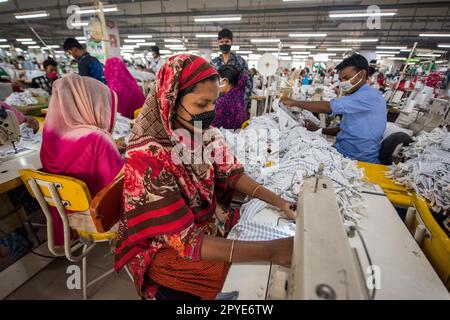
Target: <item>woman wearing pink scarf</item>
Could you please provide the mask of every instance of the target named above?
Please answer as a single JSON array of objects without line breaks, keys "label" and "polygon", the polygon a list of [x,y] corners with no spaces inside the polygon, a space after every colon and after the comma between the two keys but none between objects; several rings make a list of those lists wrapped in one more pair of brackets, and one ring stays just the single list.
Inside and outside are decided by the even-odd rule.
[{"label": "woman wearing pink scarf", "polygon": [[[117,97],[115,93],[102,83],[94,79],[71,74],[53,83],[53,94],[51,98],[43,132],[43,140],[40,154],[43,170],[46,172],[70,176],[82,180],[87,184],[93,198],[102,188],[114,179],[123,167],[124,162],[111,135],[115,123],[117,103]],[[54,222],[55,244],[62,245],[63,241],[62,223],[55,209],[53,213]]]},{"label": "woman wearing pink scarf", "polygon": [[121,115],[130,119],[134,119],[134,111],[142,107],[145,100],[145,96],[135,80],[128,70],[124,62],[119,58],[115,57],[107,60],[105,66],[105,77],[108,87],[116,92],[118,96],[118,111]]}]

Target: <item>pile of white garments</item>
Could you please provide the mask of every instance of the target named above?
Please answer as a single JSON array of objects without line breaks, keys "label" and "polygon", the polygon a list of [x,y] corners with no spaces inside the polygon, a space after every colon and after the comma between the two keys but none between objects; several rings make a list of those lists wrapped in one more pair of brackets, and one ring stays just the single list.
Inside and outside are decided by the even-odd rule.
[{"label": "pile of white garments", "polygon": [[50,97],[49,93],[45,90],[40,88],[30,88],[25,91],[29,91],[33,96],[40,96],[48,98]]},{"label": "pile of white garments", "polygon": [[240,162],[244,164],[246,173],[258,182],[288,200],[296,202],[303,180],[318,173],[320,164],[324,166],[324,175],[329,177],[333,180],[338,202],[345,225],[355,225],[360,215],[359,213],[363,206],[360,190],[363,184],[364,171],[356,167],[356,161],[345,158],[340,154],[317,132],[311,132],[299,125],[294,125],[287,130],[279,131],[278,118],[275,112],[263,116],[252,118],[248,127],[236,134],[224,129],[222,131],[230,147]]},{"label": "pile of white garments", "polygon": [[301,126],[304,126],[306,120],[310,121],[316,125],[319,126],[320,124],[320,120],[311,112],[307,110],[296,107],[291,107],[290,109],[292,113]]},{"label": "pile of white garments", "polygon": [[16,92],[13,93],[8,96],[5,100],[6,103],[12,106],[24,106],[36,104],[38,103],[38,101],[32,94],[29,90],[20,93]]},{"label": "pile of white garments", "polygon": [[128,144],[129,137],[131,133],[131,125],[132,121],[128,118],[123,116],[119,113],[117,113],[116,116],[116,120],[112,136],[115,140],[116,139],[123,137],[125,138],[125,143]]},{"label": "pile of white garments", "polygon": [[403,148],[403,154],[409,159],[405,162],[392,166],[390,171],[389,176],[394,178],[397,182],[401,183],[414,190],[418,194],[429,200],[435,212],[443,211],[450,209],[450,133],[443,129],[437,128],[430,132],[424,132],[415,138],[415,142],[408,146]]}]

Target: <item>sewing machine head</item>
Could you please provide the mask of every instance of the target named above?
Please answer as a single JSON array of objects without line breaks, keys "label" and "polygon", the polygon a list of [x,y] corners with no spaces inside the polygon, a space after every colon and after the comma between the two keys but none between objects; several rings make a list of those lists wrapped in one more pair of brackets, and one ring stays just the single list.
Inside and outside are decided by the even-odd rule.
[{"label": "sewing machine head", "polygon": [[290,270],[279,266],[272,266],[269,284],[268,299],[337,300],[350,299],[368,299],[368,293],[356,250],[351,247],[348,233],[344,226],[331,179],[325,177],[319,172],[316,177],[309,178],[304,181],[297,208],[296,230],[292,262]]},{"label": "sewing machine head", "polygon": [[11,143],[16,150],[15,143],[20,142],[20,130],[19,123],[16,116],[13,111],[4,108],[0,108],[0,145],[5,145],[3,144]]}]

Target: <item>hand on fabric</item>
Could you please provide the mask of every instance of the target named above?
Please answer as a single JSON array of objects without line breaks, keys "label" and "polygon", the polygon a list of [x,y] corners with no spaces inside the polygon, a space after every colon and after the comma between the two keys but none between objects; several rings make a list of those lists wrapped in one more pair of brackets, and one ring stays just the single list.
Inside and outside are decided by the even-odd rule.
[{"label": "hand on fabric", "polygon": [[286,267],[290,267],[291,265],[293,249],[293,243],[294,237],[285,238],[271,241],[270,252],[270,260],[275,264]]},{"label": "hand on fabric", "polygon": [[287,97],[281,97],[280,102],[287,106],[288,107],[293,107],[295,103],[295,100],[292,99]]},{"label": "hand on fabric", "polygon": [[296,215],[297,217],[296,211],[297,207],[296,204],[288,201],[284,201],[282,205],[279,208],[289,219],[296,220]]},{"label": "hand on fabric", "polygon": [[116,138],[115,142],[120,153],[124,153],[126,151],[126,147],[127,147],[125,142],[125,138],[123,137],[121,137],[117,139]]},{"label": "hand on fabric", "polygon": [[32,117],[26,117],[26,119],[27,127],[33,129],[33,133],[36,134],[38,132],[39,128],[39,122],[35,119]]},{"label": "hand on fabric", "polygon": [[309,120],[305,120],[305,128],[310,131],[316,131],[320,129],[320,127],[315,124],[311,121]]}]

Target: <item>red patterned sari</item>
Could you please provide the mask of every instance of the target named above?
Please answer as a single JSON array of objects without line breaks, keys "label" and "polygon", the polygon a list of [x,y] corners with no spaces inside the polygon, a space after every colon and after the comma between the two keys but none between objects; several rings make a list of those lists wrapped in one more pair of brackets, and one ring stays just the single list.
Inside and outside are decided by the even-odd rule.
[{"label": "red patterned sari", "polygon": [[[158,290],[161,286],[193,295],[205,299],[214,299],[221,289],[229,267],[228,263],[201,260],[200,251],[204,235],[225,236],[238,219],[238,212],[231,212],[227,206],[233,192],[235,184],[243,173],[243,168],[229,153],[223,137],[217,129],[212,128],[203,133],[200,143],[194,141],[194,147],[189,146],[183,136],[173,130],[172,124],[178,92],[216,74],[215,69],[203,58],[186,54],[171,57],[158,74],[158,78],[133,128],[126,154],[126,161],[124,173],[124,214],[120,222],[119,233],[119,241],[116,251],[115,267],[117,271],[127,263],[132,272],[138,293],[144,298],[154,298]],[[192,155],[195,148],[202,147],[211,151],[210,155],[214,160],[227,158],[233,160],[220,165],[217,160],[200,164],[180,164],[177,153],[180,147],[184,154]]]}]

